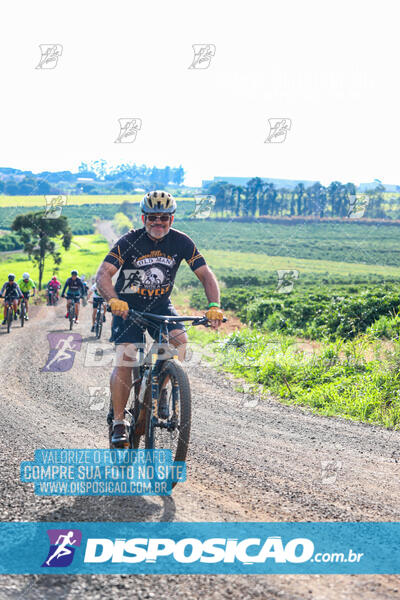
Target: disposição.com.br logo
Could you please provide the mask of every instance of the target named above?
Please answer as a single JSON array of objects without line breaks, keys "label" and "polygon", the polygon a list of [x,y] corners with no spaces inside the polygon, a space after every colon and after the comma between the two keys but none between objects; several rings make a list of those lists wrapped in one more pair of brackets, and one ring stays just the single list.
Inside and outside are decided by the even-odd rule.
[{"label": "disposi\u00e7\u00e3o.com.br logo", "polygon": [[72,563],[75,553],[75,549],[81,545],[82,537],[82,532],[77,529],[51,529],[46,531],[49,538],[50,546],[47,557],[41,567],[67,567]]}]

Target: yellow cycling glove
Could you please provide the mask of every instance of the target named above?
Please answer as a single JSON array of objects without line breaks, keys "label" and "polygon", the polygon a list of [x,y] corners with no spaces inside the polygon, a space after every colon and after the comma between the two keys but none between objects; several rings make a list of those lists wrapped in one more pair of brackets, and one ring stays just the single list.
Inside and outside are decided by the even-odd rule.
[{"label": "yellow cycling glove", "polygon": [[223,319],[223,313],[221,309],[217,307],[213,306],[207,310],[206,315],[205,315],[208,320],[218,320],[222,321]]},{"label": "yellow cycling glove", "polygon": [[117,298],[111,298],[108,302],[111,308],[112,313],[128,311],[129,307],[128,303]]}]

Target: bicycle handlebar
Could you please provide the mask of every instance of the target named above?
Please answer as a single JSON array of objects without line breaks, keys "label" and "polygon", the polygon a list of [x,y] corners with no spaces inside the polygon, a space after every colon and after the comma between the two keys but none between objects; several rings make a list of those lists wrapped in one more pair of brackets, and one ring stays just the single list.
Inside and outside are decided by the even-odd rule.
[{"label": "bicycle handlebar", "polygon": [[[183,322],[192,321],[193,326],[203,325],[209,328],[209,320],[204,316],[180,316],[160,315],[144,312],[137,311],[133,309],[129,309],[128,313],[128,317],[132,319],[136,318],[140,320],[141,318],[148,319],[152,319],[157,322],[161,324],[167,322]],[[112,312],[110,307],[108,304],[107,309],[108,312]],[[222,320],[222,322],[226,322],[227,318],[225,316]]]}]

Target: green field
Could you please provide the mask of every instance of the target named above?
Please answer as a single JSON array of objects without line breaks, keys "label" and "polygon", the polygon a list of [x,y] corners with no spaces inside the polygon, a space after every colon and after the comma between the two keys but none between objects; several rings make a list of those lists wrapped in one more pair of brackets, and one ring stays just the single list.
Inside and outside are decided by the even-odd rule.
[{"label": "green field", "polygon": [[353,223],[310,223],[280,224],[257,222],[241,222],[179,219],[179,212],[174,225],[194,239],[200,250],[213,249],[234,251],[242,253],[248,252],[277,257],[287,256],[296,258],[325,260],[352,263],[400,266],[400,226]]},{"label": "green field", "polygon": [[[67,195],[67,205],[98,204],[120,204],[123,202],[138,202],[143,198],[143,194],[125,195],[93,195],[83,194],[81,195]],[[14,207],[18,206],[31,207],[45,207],[46,203],[45,196],[41,195],[23,196],[14,196],[0,195],[0,207]]]},{"label": "green field", "polygon": [[287,256],[268,256],[257,253],[240,252],[225,250],[206,250],[202,252],[210,266],[217,269],[228,269],[235,271],[247,270],[251,269],[255,272],[259,273],[273,271],[280,269],[295,269],[299,271],[299,278],[304,273],[315,273],[323,275],[366,275],[374,273],[389,277],[400,277],[400,267],[386,266],[374,264],[352,263],[327,260],[304,259]]},{"label": "green field", "polygon": [[[84,235],[80,236],[74,236],[70,250],[67,252],[61,247],[62,261],[58,274],[60,281],[64,282],[69,275],[71,270],[75,268],[80,274],[84,274],[88,277],[96,273],[99,265],[107,253],[109,248],[107,243],[103,237],[98,235]],[[17,279],[21,278],[24,271],[28,271],[36,283],[38,278],[38,270],[27,257],[21,253],[0,253],[0,279],[1,285],[6,281],[8,273],[12,272],[15,274]],[[47,258],[43,280],[46,284],[54,272],[54,264],[51,258]]]},{"label": "green field", "polygon": [[[82,194],[76,195],[67,195],[67,206],[75,205],[80,206],[84,204],[120,204],[124,202],[135,203],[140,202],[143,197],[143,193],[137,194],[129,194],[115,195],[111,194],[97,195]],[[0,207],[45,207],[46,204],[45,195],[20,196],[14,196],[0,195]],[[188,198],[178,198],[178,202],[185,202],[192,199]]]}]

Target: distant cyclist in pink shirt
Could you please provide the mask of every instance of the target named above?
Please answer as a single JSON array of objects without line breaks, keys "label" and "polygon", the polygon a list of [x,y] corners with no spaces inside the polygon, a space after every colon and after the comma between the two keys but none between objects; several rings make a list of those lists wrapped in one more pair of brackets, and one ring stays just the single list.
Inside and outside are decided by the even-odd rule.
[{"label": "distant cyclist in pink shirt", "polygon": [[49,305],[49,290],[52,290],[55,294],[57,303],[59,299],[59,295],[58,291],[61,287],[61,283],[58,281],[56,276],[53,276],[51,280],[48,282],[47,287],[47,302]]}]

